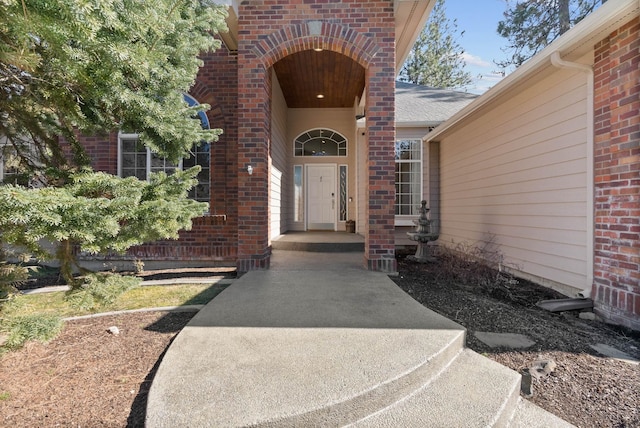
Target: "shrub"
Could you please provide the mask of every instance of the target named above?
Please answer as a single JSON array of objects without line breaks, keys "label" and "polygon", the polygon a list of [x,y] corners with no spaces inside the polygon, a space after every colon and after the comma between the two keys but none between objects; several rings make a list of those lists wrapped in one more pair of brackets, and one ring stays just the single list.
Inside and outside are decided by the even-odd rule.
[{"label": "shrub", "polygon": [[56,337],[61,330],[64,324],[60,317],[53,315],[34,314],[34,315],[15,316],[5,320],[3,328],[8,334],[8,338],[3,346],[8,349],[15,349],[20,347],[29,340],[36,340],[42,342],[47,342]]},{"label": "shrub", "polygon": [[112,273],[93,273],[85,276],[85,283],[82,287],[70,290],[67,296],[69,303],[76,308],[89,311],[111,305],[116,301],[119,296],[128,290],[137,287],[140,283],[140,278],[120,275]]}]

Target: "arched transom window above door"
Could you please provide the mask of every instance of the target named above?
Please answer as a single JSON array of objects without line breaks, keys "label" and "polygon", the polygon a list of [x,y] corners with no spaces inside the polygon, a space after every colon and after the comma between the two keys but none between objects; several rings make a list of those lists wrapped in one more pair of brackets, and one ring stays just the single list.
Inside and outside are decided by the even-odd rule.
[{"label": "arched transom window above door", "polygon": [[295,139],[294,148],[294,154],[296,157],[319,156],[347,156],[347,140],[344,136],[337,132],[326,128],[319,128],[306,131],[301,134]]}]

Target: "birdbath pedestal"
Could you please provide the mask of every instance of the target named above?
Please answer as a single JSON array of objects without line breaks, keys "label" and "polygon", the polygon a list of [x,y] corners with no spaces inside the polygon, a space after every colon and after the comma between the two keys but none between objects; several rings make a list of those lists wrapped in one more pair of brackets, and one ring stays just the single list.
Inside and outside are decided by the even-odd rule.
[{"label": "birdbath pedestal", "polygon": [[415,255],[406,257],[407,259],[413,261],[422,263],[434,262],[438,260],[429,253],[429,242],[437,240],[440,235],[436,232],[432,231],[431,221],[428,217],[429,208],[426,207],[426,200],[421,201],[420,216],[415,222],[416,224],[416,232],[407,232],[409,239],[417,242],[417,249]]}]

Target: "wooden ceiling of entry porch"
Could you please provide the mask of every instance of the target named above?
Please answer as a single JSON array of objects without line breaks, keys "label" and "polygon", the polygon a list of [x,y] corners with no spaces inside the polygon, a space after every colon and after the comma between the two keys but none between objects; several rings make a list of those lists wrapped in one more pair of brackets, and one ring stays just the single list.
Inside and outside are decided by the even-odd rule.
[{"label": "wooden ceiling of entry porch", "polygon": [[[306,50],[287,56],[273,65],[286,101],[289,108],[353,108],[356,97],[361,97],[365,86],[365,69],[356,62],[346,56],[336,52],[324,50],[322,51]],[[324,98],[318,98],[319,94],[323,94]]]}]

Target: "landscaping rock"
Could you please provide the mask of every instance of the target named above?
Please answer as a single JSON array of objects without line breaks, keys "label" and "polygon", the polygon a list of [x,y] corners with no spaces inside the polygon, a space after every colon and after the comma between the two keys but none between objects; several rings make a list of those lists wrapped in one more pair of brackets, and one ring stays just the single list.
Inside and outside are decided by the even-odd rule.
[{"label": "landscaping rock", "polygon": [[596,320],[596,314],[592,312],[582,312],[578,315],[580,319],[593,321]]},{"label": "landscaping rock", "polygon": [[621,351],[611,346],[605,344],[590,345],[591,348],[602,355],[619,360],[625,362],[633,364],[640,364],[640,361]]},{"label": "landscaping rock", "polygon": [[477,339],[484,343],[488,346],[493,348],[498,347],[503,347],[512,349],[527,348],[532,346],[536,343],[528,337],[522,334],[508,333],[497,333],[476,331],[474,335]]},{"label": "landscaping rock", "polygon": [[547,376],[553,372],[557,366],[554,360],[537,360],[529,369],[529,373],[537,380]]}]

